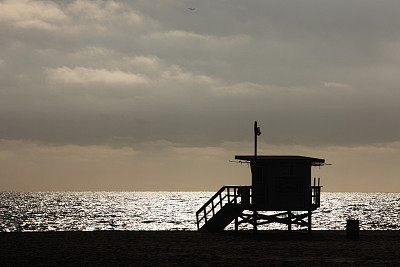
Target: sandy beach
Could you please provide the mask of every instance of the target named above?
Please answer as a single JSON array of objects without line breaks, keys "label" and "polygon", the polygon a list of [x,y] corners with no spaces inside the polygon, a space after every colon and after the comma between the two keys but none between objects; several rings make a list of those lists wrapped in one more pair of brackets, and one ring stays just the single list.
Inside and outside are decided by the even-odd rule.
[{"label": "sandy beach", "polygon": [[102,231],[100,232],[53,232],[19,233],[0,233],[1,266],[66,265],[82,266],[95,265],[134,265],[139,266],[148,265],[191,265],[204,266],[211,265],[252,266],[257,265],[270,266],[291,265],[332,266],[367,265],[371,266],[382,265],[398,265],[400,261],[400,231],[361,231],[359,241],[347,240],[345,231],[314,231],[311,237],[306,232],[291,232],[277,231],[259,232],[255,235],[251,232],[240,232],[204,233],[188,231],[159,231],[155,232],[135,231]]}]

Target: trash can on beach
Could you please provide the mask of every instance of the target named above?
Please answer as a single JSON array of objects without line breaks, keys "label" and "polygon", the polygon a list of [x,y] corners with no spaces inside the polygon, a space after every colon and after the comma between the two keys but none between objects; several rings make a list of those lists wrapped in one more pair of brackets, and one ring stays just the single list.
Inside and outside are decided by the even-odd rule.
[{"label": "trash can on beach", "polygon": [[348,221],[347,219],[346,232],[346,236],[348,240],[358,240],[359,238],[359,220],[349,219]]}]

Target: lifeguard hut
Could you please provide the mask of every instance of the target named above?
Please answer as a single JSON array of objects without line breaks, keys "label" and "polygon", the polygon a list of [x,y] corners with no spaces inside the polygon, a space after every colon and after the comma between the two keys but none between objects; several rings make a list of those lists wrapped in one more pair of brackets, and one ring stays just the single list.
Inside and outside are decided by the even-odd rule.
[{"label": "lifeguard hut", "polygon": [[196,214],[197,225],[198,231],[223,231],[231,222],[235,221],[235,230],[238,230],[240,224],[251,224],[256,232],[257,226],[270,223],[279,223],[286,224],[290,232],[293,224],[302,227],[306,227],[311,234],[311,224],[312,212],[320,206],[320,194],[321,190],[320,179],[312,178],[311,173],[312,166],[322,166],[326,163],[324,159],[300,156],[285,156],[257,155],[257,136],[261,133],[256,121],[254,127],[255,138],[254,155],[236,155],[234,159],[250,164],[252,176],[252,186],[224,186],[199,209]]}]

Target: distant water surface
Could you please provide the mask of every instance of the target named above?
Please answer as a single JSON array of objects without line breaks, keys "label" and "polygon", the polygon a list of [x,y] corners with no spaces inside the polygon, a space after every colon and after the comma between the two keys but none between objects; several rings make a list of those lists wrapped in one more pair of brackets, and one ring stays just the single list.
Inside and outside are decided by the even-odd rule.
[{"label": "distant water surface", "polygon": [[[195,213],[215,192],[38,192],[19,193],[15,192],[0,192],[0,232],[39,231],[79,231],[114,230],[196,230]],[[321,207],[314,212],[312,218],[313,229],[324,230],[345,230],[347,219],[360,219],[360,229],[367,230],[400,230],[400,193],[330,193],[324,192],[321,197]],[[272,224],[259,227],[259,229],[284,229],[282,225]],[[226,229],[233,229],[232,224]]]}]

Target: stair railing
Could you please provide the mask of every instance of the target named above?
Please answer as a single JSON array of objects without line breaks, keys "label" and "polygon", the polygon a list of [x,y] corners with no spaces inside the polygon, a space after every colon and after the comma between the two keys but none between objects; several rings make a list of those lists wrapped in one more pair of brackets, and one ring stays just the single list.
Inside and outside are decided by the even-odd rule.
[{"label": "stair railing", "polygon": [[314,178],[314,183],[312,187],[311,185],[312,193],[312,204],[313,208],[321,207],[320,206],[320,195],[322,186],[320,186],[320,178],[318,178],[318,184],[316,184],[316,178]]},{"label": "stair railing", "polygon": [[[242,190],[248,190],[249,193],[252,186],[224,186],[212,196],[196,213],[196,219],[198,231],[202,225],[206,224],[209,219],[210,219],[220,210],[227,204],[242,204]],[[249,202],[249,200],[246,201]],[[249,196],[250,198],[250,193]]]}]

